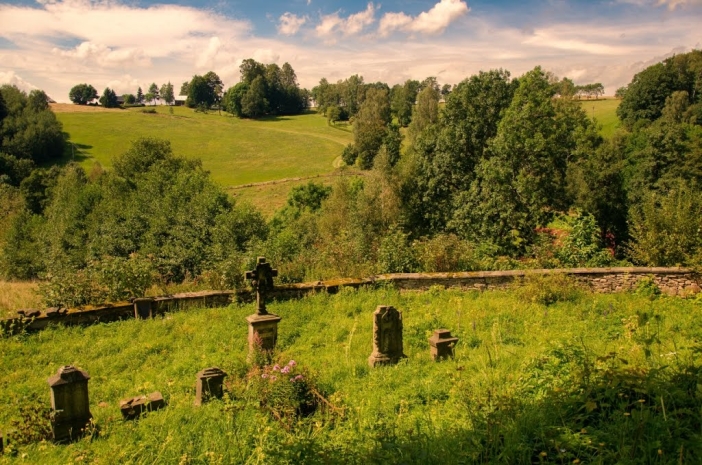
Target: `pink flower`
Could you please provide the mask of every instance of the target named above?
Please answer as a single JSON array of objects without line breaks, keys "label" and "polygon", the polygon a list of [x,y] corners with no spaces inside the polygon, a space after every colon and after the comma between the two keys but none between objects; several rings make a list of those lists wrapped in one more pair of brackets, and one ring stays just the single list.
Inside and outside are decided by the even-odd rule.
[{"label": "pink flower", "polygon": [[271,381],[275,381],[277,379],[276,376],[271,376],[270,379]]},{"label": "pink flower", "polygon": [[288,366],[293,367],[297,365],[298,364],[294,361],[296,360],[290,360],[288,364]]},{"label": "pink flower", "polygon": [[263,378],[264,378],[264,379],[269,377],[270,376],[266,373],[264,373],[260,376]]},{"label": "pink flower", "polygon": [[286,374],[290,372],[290,366],[286,366],[281,370],[281,374],[282,373]]},{"label": "pink flower", "polygon": [[273,368],[274,371],[279,371],[280,369],[280,367],[277,363]]}]

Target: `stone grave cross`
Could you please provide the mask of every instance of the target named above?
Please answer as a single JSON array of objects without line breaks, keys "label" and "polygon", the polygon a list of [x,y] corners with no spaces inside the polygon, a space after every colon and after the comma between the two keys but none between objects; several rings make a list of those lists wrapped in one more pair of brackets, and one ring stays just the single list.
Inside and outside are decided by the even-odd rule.
[{"label": "stone grave cross", "polygon": [[274,289],[273,278],[278,276],[278,270],[271,267],[270,263],[267,263],[265,257],[258,257],[258,261],[255,269],[245,273],[245,279],[250,280],[253,288],[256,293],[257,307],[257,315],[267,315],[265,300],[268,292]]}]

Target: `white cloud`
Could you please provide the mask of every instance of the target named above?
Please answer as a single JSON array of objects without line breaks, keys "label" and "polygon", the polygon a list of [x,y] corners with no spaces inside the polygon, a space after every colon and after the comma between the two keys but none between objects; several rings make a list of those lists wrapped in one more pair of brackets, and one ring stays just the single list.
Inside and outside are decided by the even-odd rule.
[{"label": "white cloud", "polygon": [[292,35],[296,34],[299,30],[301,26],[305,24],[308,18],[305,16],[300,17],[296,15],[289,12],[285,12],[279,19],[279,23],[277,29],[280,34],[287,35]]},{"label": "white cloud", "polygon": [[13,85],[26,92],[37,89],[38,87],[26,81],[15,73],[14,71],[10,71],[4,72],[0,71],[0,85],[6,84]]},{"label": "white cloud", "polygon": [[675,10],[677,7],[698,6],[702,5],[702,0],[657,0],[657,6],[667,6],[669,10]]},{"label": "white cloud", "polygon": [[395,31],[414,32],[429,35],[442,33],[452,22],[468,13],[470,9],[464,0],[441,0],[429,10],[421,13],[417,17],[412,17],[402,12],[398,13],[386,13],[381,20],[378,32],[381,37],[385,37]]},{"label": "white cloud", "polygon": [[328,15],[322,16],[321,21],[315,29],[317,36],[325,39],[330,42],[333,42],[334,36],[339,33],[345,36],[357,35],[362,32],[367,27],[375,22],[375,15],[376,7],[371,1],[365,10],[351,15],[345,19],[340,16],[338,12]]},{"label": "white cloud", "polygon": [[113,49],[105,45],[87,41],[81,43],[73,49],[67,50],[63,50],[56,48],[52,49],[53,53],[65,58],[74,59],[81,62],[82,64],[95,65],[103,67],[118,67],[127,65],[134,66],[151,66],[151,60],[144,54],[143,50],[136,48],[129,48]]},{"label": "white cloud", "polygon": [[222,47],[222,43],[218,37],[211,37],[205,49],[201,52],[196,61],[196,67],[199,69],[208,69],[212,68],[218,53]]}]

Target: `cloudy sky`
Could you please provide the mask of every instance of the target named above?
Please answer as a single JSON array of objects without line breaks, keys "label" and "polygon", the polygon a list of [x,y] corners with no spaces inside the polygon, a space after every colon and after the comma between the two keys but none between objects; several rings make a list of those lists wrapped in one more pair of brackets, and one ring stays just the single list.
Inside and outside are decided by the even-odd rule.
[{"label": "cloudy sky", "polygon": [[670,55],[702,47],[702,0],[388,0],[382,1],[350,0],[177,0],[166,3],[137,0],[24,0],[0,1],[0,83],[13,83],[25,89],[41,88],[58,101],[68,101],[68,90],[77,83],[88,82],[101,92],[107,85],[120,94],[170,81],[178,86],[193,75],[215,70],[229,87],[239,81],[238,66],[243,59],[252,58],[265,63],[291,63],[302,86],[312,88],[324,76],[332,82],[359,73],[369,82],[382,80],[392,85],[406,80],[437,76],[440,83],[454,84],[477,71],[503,67],[516,76],[538,65],[580,83],[601,82],[610,96],[618,86],[627,84],[637,71]]}]

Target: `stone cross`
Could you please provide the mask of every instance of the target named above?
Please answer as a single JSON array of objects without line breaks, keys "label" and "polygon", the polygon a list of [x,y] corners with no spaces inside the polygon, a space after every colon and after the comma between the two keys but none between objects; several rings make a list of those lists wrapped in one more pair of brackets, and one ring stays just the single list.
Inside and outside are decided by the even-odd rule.
[{"label": "stone cross", "polygon": [[274,288],[273,278],[278,276],[278,270],[271,267],[270,263],[267,263],[265,257],[258,257],[256,268],[251,271],[247,271],[245,275],[245,279],[250,280],[253,287],[256,293],[257,301],[257,315],[266,315],[267,313],[265,301],[266,297],[266,294]]},{"label": "stone cross", "polygon": [[372,368],[378,365],[393,364],[406,357],[403,352],[403,333],[402,317],[401,313],[391,306],[384,306],[382,305],[377,307],[374,313],[373,344],[373,351],[369,358],[369,364]]},{"label": "stone cross", "polygon": [[52,421],[52,429],[54,440],[60,442],[80,437],[92,419],[89,407],[88,386],[89,374],[70,365],[61,367],[56,374],[47,380],[51,389],[51,407],[54,413]]},{"label": "stone cross", "polygon": [[437,329],[429,339],[430,347],[430,353],[433,361],[437,361],[448,358],[453,358],[454,354],[454,347],[458,341],[458,337],[452,337],[450,330],[444,329]]},{"label": "stone cross", "polygon": [[207,368],[197,373],[196,394],[195,405],[198,406],[212,398],[217,398],[221,399],[223,396],[223,385],[224,379],[228,374],[217,367],[210,367],[212,368]]}]

